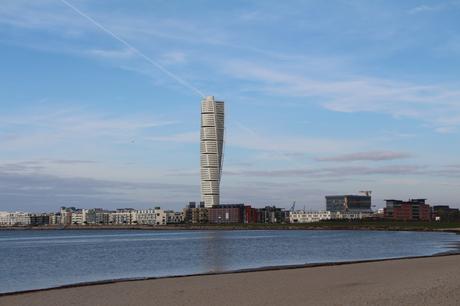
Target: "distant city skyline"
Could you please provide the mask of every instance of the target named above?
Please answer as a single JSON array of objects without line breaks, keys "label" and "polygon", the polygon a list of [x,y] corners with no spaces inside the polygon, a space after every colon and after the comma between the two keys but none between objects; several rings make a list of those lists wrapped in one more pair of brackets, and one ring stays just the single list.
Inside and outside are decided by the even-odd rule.
[{"label": "distant city skyline", "polygon": [[[385,198],[428,198],[427,203],[460,207],[460,133],[460,37],[457,32],[460,9],[460,1],[286,1],[237,1],[230,3],[210,1],[116,1],[66,0],[73,5],[197,90],[226,102],[226,140],[225,161],[220,190],[220,202],[287,207],[295,200],[298,206],[316,210],[323,207],[325,194],[356,194],[361,190],[373,190],[373,204],[383,208]],[[161,206],[166,209],[181,209],[187,202],[200,200],[200,113],[197,93],[148,62],[132,49],[121,43],[58,0],[4,0],[0,8],[0,210],[51,211],[60,206],[115,208]]]}]

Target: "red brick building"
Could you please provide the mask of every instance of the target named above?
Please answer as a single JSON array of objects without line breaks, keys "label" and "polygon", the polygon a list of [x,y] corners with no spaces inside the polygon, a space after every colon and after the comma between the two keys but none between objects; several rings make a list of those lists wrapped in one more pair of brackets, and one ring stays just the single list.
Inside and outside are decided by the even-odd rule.
[{"label": "red brick building", "polygon": [[425,203],[426,199],[412,199],[408,201],[394,200],[386,200],[386,207],[384,210],[384,217],[387,219],[405,221],[431,221],[431,207]]}]

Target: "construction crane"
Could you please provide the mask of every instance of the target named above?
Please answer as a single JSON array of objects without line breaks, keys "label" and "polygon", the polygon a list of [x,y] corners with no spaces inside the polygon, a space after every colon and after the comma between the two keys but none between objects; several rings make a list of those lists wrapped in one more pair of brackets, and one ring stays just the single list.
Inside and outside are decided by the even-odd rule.
[{"label": "construction crane", "polygon": [[293,201],[293,203],[290,209],[291,212],[294,212],[295,210],[296,201]]},{"label": "construction crane", "polygon": [[360,191],[358,192],[367,196],[371,196],[372,192],[371,190],[367,190],[363,191]]}]

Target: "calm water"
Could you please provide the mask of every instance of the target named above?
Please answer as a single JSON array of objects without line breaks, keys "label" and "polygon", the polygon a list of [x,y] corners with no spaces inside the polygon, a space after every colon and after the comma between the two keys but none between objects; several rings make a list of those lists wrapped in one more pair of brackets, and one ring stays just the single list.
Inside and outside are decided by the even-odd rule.
[{"label": "calm water", "polygon": [[65,230],[53,231],[0,231],[0,292],[6,292],[42,288],[88,281],[136,277],[177,275],[278,265],[330,262],[423,255],[428,255],[450,250],[453,244],[460,240],[460,235],[444,233],[352,231],[250,231],[170,231],[166,232],[148,231],[108,231],[100,230],[70,231]]}]

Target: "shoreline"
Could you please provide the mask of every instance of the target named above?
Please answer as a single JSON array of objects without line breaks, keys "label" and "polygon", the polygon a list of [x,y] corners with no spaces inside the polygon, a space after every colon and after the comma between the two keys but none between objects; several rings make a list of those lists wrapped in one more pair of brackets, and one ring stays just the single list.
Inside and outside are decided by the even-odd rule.
[{"label": "shoreline", "polygon": [[377,222],[369,223],[363,223],[353,222],[347,223],[346,222],[330,224],[325,223],[303,224],[259,224],[255,225],[251,224],[205,225],[188,225],[183,224],[177,225],[163,225],[159,226],[143,225],[77,225],[63,226],[59,225],[45,226],[0,226],[0,231],[23,231],[76,230],[105,230],[109,231],[114,230],[151,231],[224,231],[253,230],[354,230],[358,231],[362,230],[369,231],[403,231],[426,232],[446,232],[460,234],[460,224],[450,224],[446,227],[439,226],[435,223],[412,223],[408,222],[394,223],[381,223]]},{"label": "shoreline", "polygon": [[350,305],[359,306],[364,305],[383,306],[416,305],[420,306],[437,305],[460,305],[460,255],[439,254],[432,256],[421,256],[410,258],[332,263],[303,267],[298,266],[268,267],[250,271],[240,270],[231,272],[162,278],[113,281],[101,283],[82,284],[30,292],[24,292],[0,296],[0,305],[5,306],[29,305],[40,306],[82,305],[114,306],[187,305],[193,306],[214,305],[249,305],[253,306],[288,305]]},{"label": "shoreline", "polygon": [[443,257],[460,255],[460,244],[458,244],[450,251],[446,251],[430,255],[410,256],[402,257],[384,258],[334,262],[314,263],[283,265],[267,266],[252,268],[247,268],[224,271],[208,272],[192,274],[143,277],[137,277],[110,279],[93,281],[88,281],[45,288],[24,290],[0,293],[0,297],[21,295],[25,294],[52,291],[56,290],[105,285],[153,280],[176,279],[194,277],[224,275],[240,274],[258,272],[292,270],[313,268],[322,267],[330,267],[348,265],[353,265],[367,263],[373,263],[393,261]]}]

